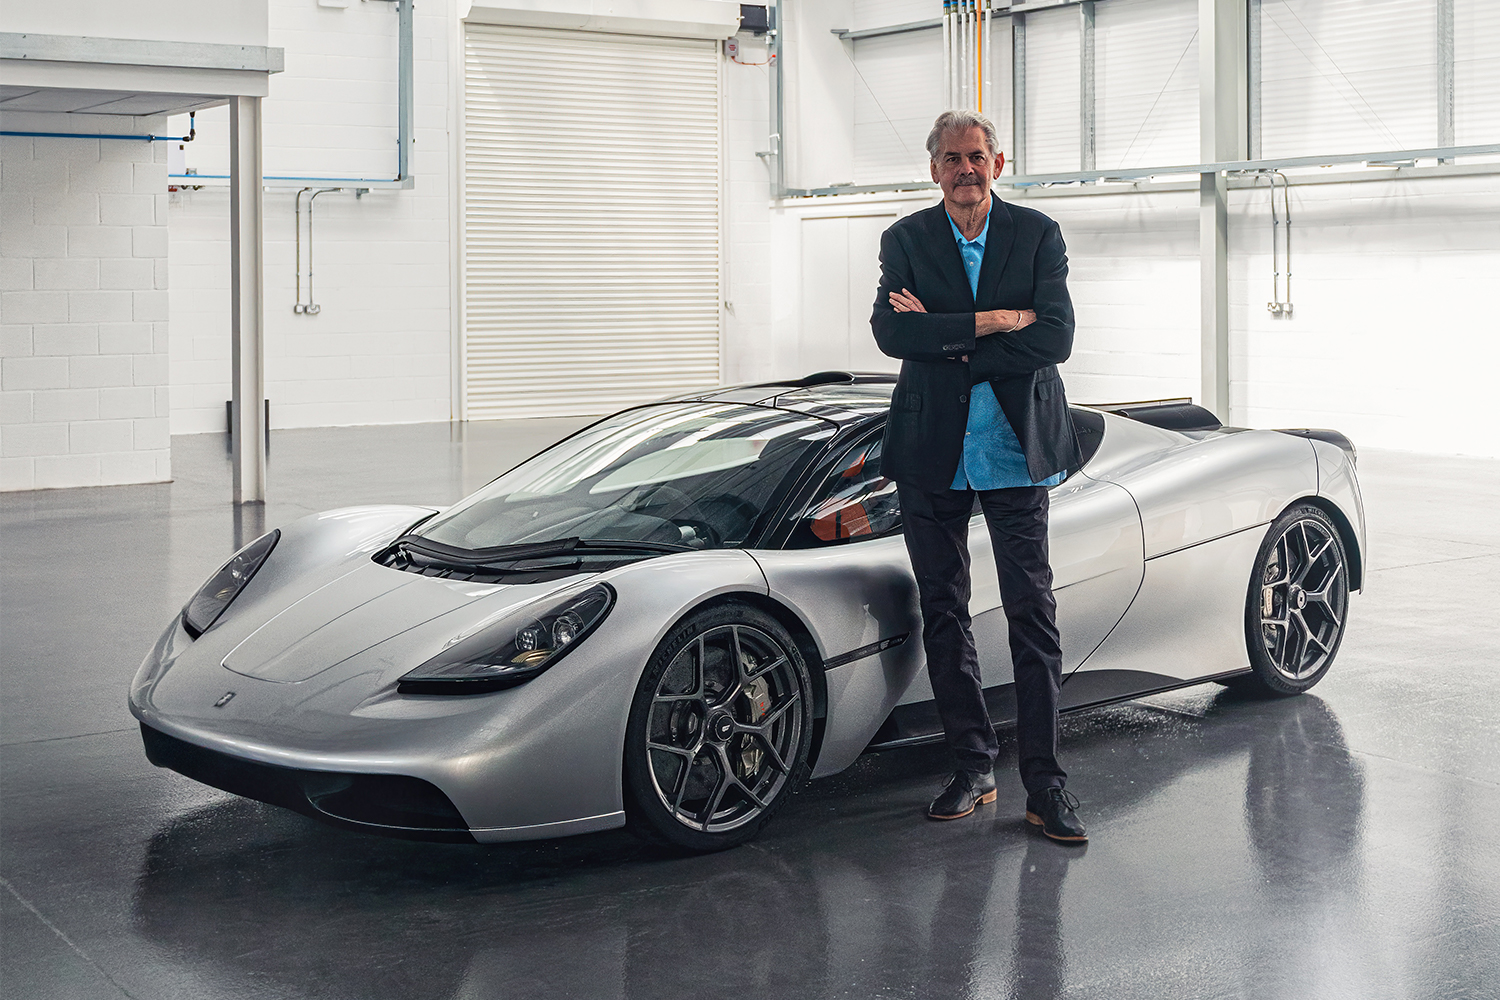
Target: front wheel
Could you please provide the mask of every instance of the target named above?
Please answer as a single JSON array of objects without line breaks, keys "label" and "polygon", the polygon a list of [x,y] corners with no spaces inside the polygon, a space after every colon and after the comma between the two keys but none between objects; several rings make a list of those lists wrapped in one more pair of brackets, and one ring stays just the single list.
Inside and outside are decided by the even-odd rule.
[{"label": "front wheel", "polygon": [[1321,509],[1305,503],[1288,508],[1271,526],[1257,556],[1247,598],[1245,629],[1252,671],[1242,683],[1265,694],[1288,695],[1307,691],[1329,670],[1341,642],[1349,602],[1347,554],[1338,529]]},{"label": "front wheel", "polygon": [[624,778],[628,828],[645,839],[697,852],[724,850],[752,839],[805,776],[812,731],[813,696],[809,671],[792,637],[774,618],[744,604],[727,604],[690,615],[664,639],[648,663],[632,703],[624,753]]}]

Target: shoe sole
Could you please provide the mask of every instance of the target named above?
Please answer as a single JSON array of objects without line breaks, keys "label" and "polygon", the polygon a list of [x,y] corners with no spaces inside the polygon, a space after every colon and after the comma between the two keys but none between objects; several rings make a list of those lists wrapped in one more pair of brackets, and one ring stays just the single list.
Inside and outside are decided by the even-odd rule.
[{"label": "shoe sole", "polygon": [[994,790],[981,795],[976,801],[974,806],[964,812],[950,815],[941,815],[928,812],[928,818],[933,820],[944,821],[960,819],[970,815],[979,804],[990,804],[997,800],[998,791]]},{"label": "shoe sole", "polygon": [[1068,843],[1076,843],[1087,842],[1088,836],[1067,836],[1057,835],[1046,831],[1043,820],[1036,814],[1029,811],[1025,815],[1025,819],[1029,824],[1039,827],[1045,836],[1056,841]]}]

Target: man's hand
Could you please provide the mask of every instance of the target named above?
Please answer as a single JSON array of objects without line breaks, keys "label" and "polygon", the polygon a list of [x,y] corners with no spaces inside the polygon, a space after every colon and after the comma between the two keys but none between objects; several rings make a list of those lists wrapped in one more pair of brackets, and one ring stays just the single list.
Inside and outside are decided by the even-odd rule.
[{"label": "man's hand", "polygon": [[906,312],[925,313],[926,309],[917,297],[904,288],[900,292],[892,291],[889,296],[890,304],[895,312]]},{"label": "man's hand", "polygon": [[975,338],[995,333],[1004,333],[1017,331],[1036,322],[1036,314],[1033,310],[992,310],[975,313]]}]

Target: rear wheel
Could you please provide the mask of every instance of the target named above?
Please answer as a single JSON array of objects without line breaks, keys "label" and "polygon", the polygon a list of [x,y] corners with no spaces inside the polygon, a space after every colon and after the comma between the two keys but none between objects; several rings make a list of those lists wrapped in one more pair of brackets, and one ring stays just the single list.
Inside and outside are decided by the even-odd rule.
[{"label": "rear wheel", "polygon": [[1288,695],[1308,690],[1322,678],[1332,663],[1341,642],[1348,605],[1348,557],[1338,529],[1320,508],[1302,503],[1287,510],[1273,524],[1259,550],[1247,597],[1245,628],[1252,673],[1237,679],[1238,685],[1269,694]]},{"label": "rear wheel", "polygon": [[793,639],[774,618],[744,604],[728,604],[691,615],[664,639],[647,665],[633,701],[624,751],[624,775],[628,826],[641,837],[691,851],[717,851],[749,841],[782,805],[805,775],[812,731],[813,696],[809,671]]}]

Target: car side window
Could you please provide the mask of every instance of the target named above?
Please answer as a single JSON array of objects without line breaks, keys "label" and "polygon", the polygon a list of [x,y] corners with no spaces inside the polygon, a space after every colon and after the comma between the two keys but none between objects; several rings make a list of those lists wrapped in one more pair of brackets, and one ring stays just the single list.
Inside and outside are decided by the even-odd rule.
[{"label": "car side window", "polygon": [[810,501],[797,516],[788,547],[795,548],[817,547],[883,536],[899,529],[901,522],[896,482],[882,477],[879,470],[882,443],[879,436],[856,444],[835,460],[825,479]]}]

